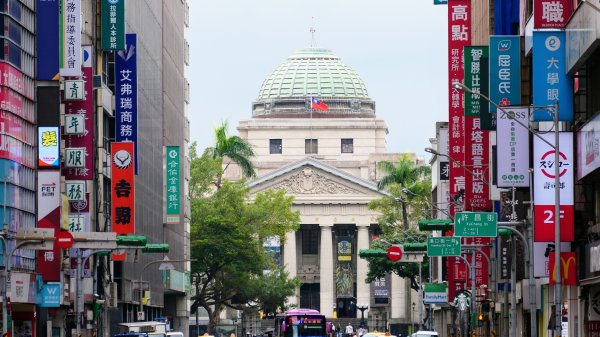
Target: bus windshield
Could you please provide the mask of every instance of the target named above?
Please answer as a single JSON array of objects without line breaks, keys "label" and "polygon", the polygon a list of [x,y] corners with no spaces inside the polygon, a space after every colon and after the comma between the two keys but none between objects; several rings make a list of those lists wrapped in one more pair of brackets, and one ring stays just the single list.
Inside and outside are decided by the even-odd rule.
[{"label": "bus windshield", "polygon": [[326,336],[326,329],[325,320],[324,316],[287,316],[286,319],[288,327],[285,332],[284,337],[319,337]]}]

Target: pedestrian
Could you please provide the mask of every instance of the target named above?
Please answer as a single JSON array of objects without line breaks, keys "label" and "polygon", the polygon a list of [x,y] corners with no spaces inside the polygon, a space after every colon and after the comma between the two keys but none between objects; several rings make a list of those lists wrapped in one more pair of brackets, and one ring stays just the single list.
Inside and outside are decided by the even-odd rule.
[{"label": "pedestrian", "polygon": [[351,324],[349,322],[345,329],[346,336],[348,337],[352,337],[354,333],[354,330]]},{"label": "pedestrian", "polygon": [[358,332],[358,337],[362,337],[364,333],[364,329],[361,325],[361,327],[359,327]]}]

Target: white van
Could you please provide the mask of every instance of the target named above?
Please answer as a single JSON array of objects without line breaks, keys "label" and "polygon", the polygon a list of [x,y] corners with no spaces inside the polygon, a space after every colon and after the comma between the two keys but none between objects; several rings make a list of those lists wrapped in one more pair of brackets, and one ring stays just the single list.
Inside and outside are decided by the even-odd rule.
[{"label": "white van", "polygon": [[170,331],[166,333],[167,337],[184,337],[183,333],[178,331]]},{"label": "white van", "polygon": [[433,331],[427,331],[419,330],[411,335],[411,337],[435,337],[439,336],[437,332]]}]

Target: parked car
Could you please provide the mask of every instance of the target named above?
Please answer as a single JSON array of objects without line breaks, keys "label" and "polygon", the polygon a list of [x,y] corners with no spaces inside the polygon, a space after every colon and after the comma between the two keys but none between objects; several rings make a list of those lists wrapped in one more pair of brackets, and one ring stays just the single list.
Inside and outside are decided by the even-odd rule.
[{"label": "parked car", "polygon": [[366,333],[361,337],[397,337],[394,335],[387,334],[384,332],[380,332],[374,331],[376,332],[370,332]]},{"label": "parked car", "polygon": [[429,331],[419,330],[411,335],[411,337],[435,337],[440,335],[437,332],[433,331]]}]

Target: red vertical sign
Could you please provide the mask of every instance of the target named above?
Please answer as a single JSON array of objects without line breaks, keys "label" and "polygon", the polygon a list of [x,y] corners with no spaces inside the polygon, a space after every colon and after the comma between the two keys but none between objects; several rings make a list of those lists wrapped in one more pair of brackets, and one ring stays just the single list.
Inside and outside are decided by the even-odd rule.
[{"label": "red vertical sign", "polygon": [[481,129],[480,116],[467,116],[465,119],[465,127],[466,131],[465,140],[465,165],[471,172],[465,173],[465,186],[464,209],[467,211],[487,211],[491,210],[490,190],[488,183],[490,175],[489,168],[489,131]]},{"label": "red vertical sign", "polygon": [[[113,142],[111,146],[112,178],[111,182],[112,194],[112,230],[119,235],[135,234],[135,187],[134,180],[135,176],[134,153],[134,142]],[[124,259],[124,254],[119,259],[118,255],[113,255],[113,259],[118,260]]]},{"label": "red vertical sign", "polygon": [[534,29],[543,28],[555,28],[564,29],[573,12],[573,0],[536,0],[532,3],[534,4]]},{"label": "red vertical sign", "polygon": [[[449,0],[448,5],[448,36],[449,90],[449,156],[453,159],[450,164],[450,197],[458,199],[463,195],[465,187],[465,173],[460,164],[464,164],[465,142],[464,92],[454,88],[451,83],[464,81],[464,47],[470,45],[471,9],[469,0]],[[462,283],[456,274],[465,267],[458,266],[463,262],[455,258],[447,258],[449,293],[449,300],[453,300],[457,291],[463,288]],[[453,204],[450,208],[451,215],[462,209]]]},{"label": "red vertical sign", "polygon": [[[563,285],[567,286],[572,285],[577,285],[577,260],[575,252],[561,252],[560,261],[561,259],[560,273]],[[549,266],[550,280],[549,278],[550,285],[554,285],[556,281],[555,272],[555,252],[550,252],[549,257]]]}]

